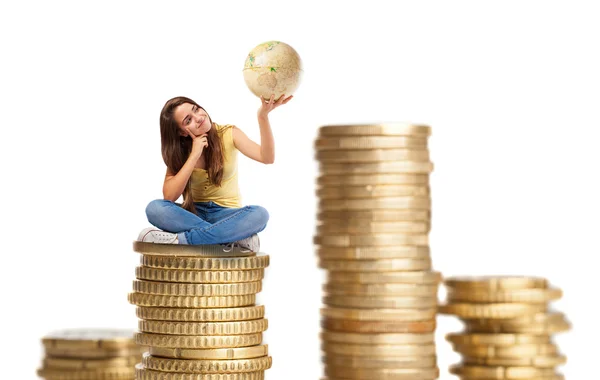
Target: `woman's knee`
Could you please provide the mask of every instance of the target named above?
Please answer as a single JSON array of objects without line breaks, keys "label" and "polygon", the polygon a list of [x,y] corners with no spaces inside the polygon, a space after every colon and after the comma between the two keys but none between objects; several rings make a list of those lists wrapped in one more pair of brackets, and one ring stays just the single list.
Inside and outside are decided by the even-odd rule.
[{"label": "woman's knee", "polygon": [[158,218],[162,213],[165,207],[169,206],[170,201],[162,199],[155,199],[148,204],[145,210],[146,215],[149,221]]},{"label": "woman's knee", "polygon": [[262,226],[266,226],[270,216],[268,212],[264,207],[257,205],[254,205],[250,206],[246,206],[249,207],[252,213],[252,218],[257,224]]}]

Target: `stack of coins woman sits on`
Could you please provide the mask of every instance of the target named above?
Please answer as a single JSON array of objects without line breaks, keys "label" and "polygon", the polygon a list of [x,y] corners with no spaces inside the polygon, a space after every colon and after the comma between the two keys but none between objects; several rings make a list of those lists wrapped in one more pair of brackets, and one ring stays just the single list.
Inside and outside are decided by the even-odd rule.
[{"label": "stack of coins woman sits on", "polygon": [[[268,115],[270,111],[288,102],[293,97],[282,95],[278,100],[261,98],[261,105],[257,113],[261,137],[260,145],[251,140],[242,130],[232,125],[221,125],[213,122],[206,111],[190,98],[176,97],[166,102],[160,115],[161,151],[167,169],[163,187],[163,198],[151,201],[146,208],[147,219],[154,227],[145,228],[138,236],[138,241],[165,244],[186,244],[190,245],[221,244],[226,253],[235,247],[252,252],[258,252],[260,248],[258,233],[264,230],[270,216],[263,206],[249,205],[242,207],[237,174],[237,150],[252,159],[265,164],[274,163],[274,141]],[[183,204],[174,203],[183,193]]]}]

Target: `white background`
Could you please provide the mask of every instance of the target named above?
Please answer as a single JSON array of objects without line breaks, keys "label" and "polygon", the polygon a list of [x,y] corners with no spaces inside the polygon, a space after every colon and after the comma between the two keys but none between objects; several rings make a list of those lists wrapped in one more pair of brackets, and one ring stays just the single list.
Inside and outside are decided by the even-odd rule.
[{"label": "white background", "polygon": [[[150,200],[160,198],[165,167],[161,158],[158,118],[161,107],[171,96],[186,95],[204,106],[215,122],[236,124],[258,143],[260,136],[255,114],[260,102],[246,88],[241,72],[247,52],[262,41],[281,40],[293,46],[304,60],[304,78],[293,100],[270,115],[276,143],[276,163],[267,167],[240,156],[240,183],[244,203],[264,205],[272,217],[261,237],[263,251],[272,257],[258,302],[265,305],[270,326],[264,336],[274,360],[268,379],[317,379],[321,374],[319,351],[319,311],[323,271],[318,270],[312,244],[316,209],[313,143],[318,127],[330,123],[405,121],[429,124],[434,128],[429,147],[436,167],[431,179],[433,198],[433,229],[430,235],[434,266],[445,275],[526,274],[546,277],[566,294],[555,306],[567,314],[575,329],[556,339],[570,362],[561,369],[571,379],[583,378],[597,371],[596,345],[600,337],[597,329],[598,194],[600,70],[598,9],[589,2],[519,1],[371,2],[320,2],[316,4],[277,1],[209,2],[4,2],[0,7],[1,57],[0,62],[2,195],[2,378],[34,378],[41,359],[40,338],[49,331],[70,327],[137,327],[134,307],[126,301],[139,257],[130,246],[140,230],[149,225],[143,211]],[[447,367],[459,359],[442,336],[462,327],[453,317],[439,317],[438,352],[441,378],[450,378]]]}]

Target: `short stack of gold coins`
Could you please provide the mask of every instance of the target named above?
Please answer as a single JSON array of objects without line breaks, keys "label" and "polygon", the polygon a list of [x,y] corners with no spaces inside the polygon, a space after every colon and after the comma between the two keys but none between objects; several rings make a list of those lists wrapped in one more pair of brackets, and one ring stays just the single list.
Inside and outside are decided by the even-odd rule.
[{"label": "short stack of gold coins", "polygon": [[141,266],[136,267],[136,279],[133,284],[134,292],[128,294],[129,302],[137,306],[136,311],[139,321],[139,331],[135,335],[136,342],[149,348],[142,358],[142,362],[135,366],[136,380],[264,380],[265,370],[271,367],[272,359],[268,354],[268,346],[263,344],[263,333],[268,327],[264,306],[255,304],[256,294],[261,291],[265,268],[269,265],[269,256],[242,251],[237,247],[225,254],[221,245],[177,245],[134,242],[134,250],[141,254]]},{"label": "short stack of gold coins", "polygon": [[119,329],[67,329],[50,333],[42,338],[45,354],[42,367],[38,369],[38,376],[48,380],[134,380],[134,364],[139,362],[142,354],[141,349],[135,342],[133,338],[134,331]]},{"label": "short stack of gold coins", "polygon": [[462,355],[462,363],[452,366],[449,371],[464,380],[485,379],[530,379],[559,380],[565,378],[556,371],[556,367],[565,363],[566,359],[552,340],[552,335],[570,329],[570,324],[563,313],[550,310],[548,302],[562,298],[562,291],[550,285],[547,279],[538,277],[510,276],[492,276],[488,277],[450,277],[445,280],[447,291],[447,303],[440,306],[440,313],[456,315],[464,322],[465,332],[448,334],[446,338],[453,346],[454,350]]},{"label": "short stack of gold coins", "polygon": [[315,143],[316,159],[320,165],[317,183],[318,213],[314,242],[320,268],[326,269],[327,276],[321,312],[321,349],[326,379],[400,379],[434,380],[439,376],[434,338],[438,289],[441,274],[432,270],[428,237],[431,225],[431,204],[429,176],[433,169],[428,150],[428,139],[432,132],[429,126],[397,123],[363,125],[330,125],[320,127]]}]

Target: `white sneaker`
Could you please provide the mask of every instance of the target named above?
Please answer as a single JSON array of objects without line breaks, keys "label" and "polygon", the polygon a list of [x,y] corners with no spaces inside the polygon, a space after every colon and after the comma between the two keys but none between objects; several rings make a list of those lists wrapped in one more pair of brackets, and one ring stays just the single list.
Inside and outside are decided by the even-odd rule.
[{"label": "white sneaker", "polygon": [[138,237],[138,241],[143,242],[165,244],[179,244],[178,238],[177,234],[164,231],[159,229],[155,227],[148,227],[141,231]]},{"label": "white sneaker", "polygon": [[255,253],[259,252],[260,248],[260,242],[259,238],[257,234],[255,234],[247,238],[234,242],[234,244],[237,243],[242,249],[247,251],[248,252],[253,252]]}]

